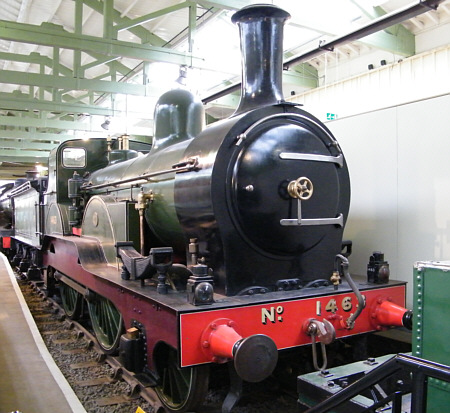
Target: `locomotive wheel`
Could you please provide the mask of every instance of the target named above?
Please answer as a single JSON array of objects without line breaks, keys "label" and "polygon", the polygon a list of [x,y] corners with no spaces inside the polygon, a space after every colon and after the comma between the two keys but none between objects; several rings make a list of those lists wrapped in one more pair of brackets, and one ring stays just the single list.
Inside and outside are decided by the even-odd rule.
[{"label": "locomotive wheel", "polygon": [[61,283],[60,288],[60,293],[64,310],[66,314],[70,319],[75,320],[79,319],[80,315],[81,315],[82,303],[83,298],[81,294],[71,287],[64,283]]},{"label": "locomotive wheel", "polygon": [[204,399],[208,390],[209,374],[209,366],[197,366],[184,368],[180,368],[178,364],[178,354],[176,350],[168,346],[164,346],[163,351],[158,351],[155,360],[156,368],[160,379],[160,383],[155,389],[161,401],[169,412],[180,412],[193,411]]},{"label": "locomotive wheel", "polygon": [[116,352],[120,342],[120,337],[122,333],[123,322],[121,313],[117,309],[113,303],[107,299],[101,296],[91,292],[88,300],[88,308],[92,326],[99,344],[103,351],[108,354],[112,354]]}]

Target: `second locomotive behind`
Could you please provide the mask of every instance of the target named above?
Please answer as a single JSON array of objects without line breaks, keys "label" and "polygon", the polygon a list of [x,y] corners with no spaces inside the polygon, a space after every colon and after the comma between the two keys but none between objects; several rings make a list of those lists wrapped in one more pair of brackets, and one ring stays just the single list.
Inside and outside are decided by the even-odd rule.
[{"label": "second locomotive behind", "polygon": [[341,148],[326,126],[301,108],[284,101],[281,88],[283,26],[289,14],[275,6],[253,5],[236,12],[232,19],[240,28],[243,70],[242,99],[233,116],[203,129],[203,106],[187,90],[170,90],[159,99],[155,112],[155,138],[152,146],[122,139],[121,145],[101,139],[65,141],[50,154],[48,186],[41,202],[27,204],[25,188],[12,197],[15,206],[33,207],[46,218],[34,220],[39,227],[28,242],[21,236],[15,241],[29,245],[42,263],[44,279],[50,294],[59,286],[65,311],[70,318],[78,318],[86,308],[99,343],[105,352],[118,352],[126,368],[140,374],[156,391],[167,411],[191,411],[202,401],[207,387],[210,363],[230,363],[231,390],[222,411],[230,411],[239,399],[243,380],[257,382],[271,375],[277,363],[279,351],[320,341],[322,349],[337,338],[354,336],[410,321],[410,314],[404,308],[406,284],[382,278],[380,284],[353,281],[349,274],[347,258],[341,254],[343,231],[349,209],[350,185],[347,167]]}]

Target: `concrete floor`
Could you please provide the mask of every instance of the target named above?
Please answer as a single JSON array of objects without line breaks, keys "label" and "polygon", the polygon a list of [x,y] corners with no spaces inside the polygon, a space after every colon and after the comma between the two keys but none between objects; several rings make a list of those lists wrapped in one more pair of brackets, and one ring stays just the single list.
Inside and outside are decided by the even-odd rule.
[{"label": "concrete floor", "polygon": [[56,365],[49,354],[27,307],[10,267],[4,255],[0,253],[0,413],[9,413],[17,410],[24,413],[85,413],[85,410]]}]

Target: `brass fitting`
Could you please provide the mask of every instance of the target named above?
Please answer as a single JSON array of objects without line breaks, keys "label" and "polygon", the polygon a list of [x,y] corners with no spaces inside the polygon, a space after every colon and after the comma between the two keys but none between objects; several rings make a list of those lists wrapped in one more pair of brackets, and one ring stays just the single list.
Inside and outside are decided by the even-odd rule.
[{"label": "brass fitting", "polygon": [[151,191],[145,194],[142,188],[141,190],[137,197],[137,202],[135,205],[135,209],[141,211],[145,210],[152,201],[153,203],[154,195],[152,191]]}]

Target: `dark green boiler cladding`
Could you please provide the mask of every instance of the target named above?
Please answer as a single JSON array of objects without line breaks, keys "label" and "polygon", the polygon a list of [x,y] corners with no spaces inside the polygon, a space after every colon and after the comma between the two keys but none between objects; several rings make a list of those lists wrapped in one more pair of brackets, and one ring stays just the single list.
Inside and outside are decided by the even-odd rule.
[{"label": "dark green boiler cladding", "polygon": [[[163,94],[158,101],[155,110],[155,129],[153,147],[147,155],[120,162],[113,162],[107,167],[91,174],[88,182],[94,186],[132,179],[144,175],[172,170],[172,166],[183,160],[186,149],[193,137],[199,134],[203,126],[204,113],[201,102],[186,90],[176,89]],[[174,203],[174,189],[175,171],[149,178],[148,182],[140,185],[144,192],[152,191],[153,197],[151,207],[146,209],[145,216],[153,235],[157,237],[160,245],[172,245],[177,252],[184,251],[185,240],[178,220]],[[129,199],[129,183],[117,185],[113,191],[114,195],[118,201]],[[105,187],[98,189],[92,189],[91,194],[100,194],[105,192]],[[112,188],[106,187],[109,193]]]}]

